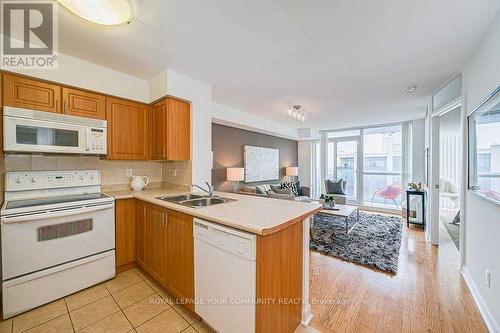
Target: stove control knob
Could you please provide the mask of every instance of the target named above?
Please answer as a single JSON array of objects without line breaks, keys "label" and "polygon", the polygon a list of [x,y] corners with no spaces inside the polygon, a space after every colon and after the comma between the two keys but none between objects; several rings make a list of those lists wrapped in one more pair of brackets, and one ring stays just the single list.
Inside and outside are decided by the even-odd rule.
[{"label": "stove control knob", "polygon": [[79,179],[83,181],[84,179],[83,175],[79,176]]},{"label": "stove control knob", "polygon": [[95,179],[95,177],[92,173],[92,175],[90,175],[90,179],[93,180]]},{"label": "stove control knob", "polygon": [[35,177],[31,177],[30,181],[31,183],[35,183],[36,181],[35,182]]},{"label": "stove control knob", "polygon": [[21,182],[21,181],[20,177],[17,177],[15,181],[15,183],[20,184]]}]

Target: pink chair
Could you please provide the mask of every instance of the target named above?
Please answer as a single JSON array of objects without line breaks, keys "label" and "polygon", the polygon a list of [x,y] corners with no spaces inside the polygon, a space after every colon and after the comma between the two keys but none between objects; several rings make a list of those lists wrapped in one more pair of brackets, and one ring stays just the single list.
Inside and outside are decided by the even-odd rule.
[{"label": "pink chair", "polygon": [[385,199],[385,204],[387,204],[387,199],[389,199],[393,201],[396,206],[398,206],[397,202],[395,200],[401,193],[401,184],[399,183],[393,183],[395,184],[388,185],[376,191],[373,195],[371,202],[373,203],[375,196],[378,196]]}]

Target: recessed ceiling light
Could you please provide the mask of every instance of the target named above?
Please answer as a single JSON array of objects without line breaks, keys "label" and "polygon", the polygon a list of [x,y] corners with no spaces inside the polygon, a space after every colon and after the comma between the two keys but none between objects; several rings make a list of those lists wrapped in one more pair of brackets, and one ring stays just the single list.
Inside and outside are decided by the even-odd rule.
[{"label": "recessed ceiling light", "polygon": [[118,25],[130,22],[133,18],[132,11],[132,7],[128,0],[84,0],[86,1],[78,0],[57,0],[60,4],[75,14],[86,20],[96,24],[110,26]]},{"label": "recessed ceiling light", "polygon": [[413,86],[409,86],[405,88],[405,92],[410,93],[412,93],[416,91],[417,87],[416,85],[411,85]]}]

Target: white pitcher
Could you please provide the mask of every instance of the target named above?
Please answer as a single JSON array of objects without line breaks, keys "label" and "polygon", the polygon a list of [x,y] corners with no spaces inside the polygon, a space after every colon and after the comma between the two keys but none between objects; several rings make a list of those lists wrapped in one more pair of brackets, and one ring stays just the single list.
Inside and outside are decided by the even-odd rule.
[{"label": "white pitcher", "polygon": [[130,185],[134,191],[139,191],[144,189],[149,183],[149,178],[146,176],[132,176],[132,181]]}]

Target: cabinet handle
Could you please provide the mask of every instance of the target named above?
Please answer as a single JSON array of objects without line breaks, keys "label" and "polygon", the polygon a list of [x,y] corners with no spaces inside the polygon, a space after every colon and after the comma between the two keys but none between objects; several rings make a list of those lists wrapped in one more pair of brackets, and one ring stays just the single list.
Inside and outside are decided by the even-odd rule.
[{"label": "cabinet handle", "polygon": [[163,157],[166,158],[166,147],[163,147]]},{"label": "cabinet handle", "polygon": [[168,213],[164,213],[164,227],[167,228],[168,224]]},{"label": "cabinet handle", "polygon": [[145,220],[146,218],[146,206],[144,206],[143,209],[143,216]]},{"label": "cabinet handle", "polygon": [[60,111],[59,99],[56,99],[56,113],[59,113]]}]

